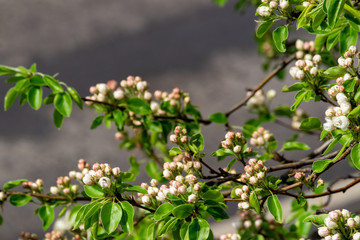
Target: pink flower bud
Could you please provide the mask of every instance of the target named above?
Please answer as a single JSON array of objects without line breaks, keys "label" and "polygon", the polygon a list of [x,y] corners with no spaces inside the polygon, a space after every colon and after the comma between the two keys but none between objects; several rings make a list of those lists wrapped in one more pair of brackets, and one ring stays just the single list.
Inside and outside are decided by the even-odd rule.
[{"label": "pink flower bud", "polygon": [[185,177],[185,181],[186,181],[191,184],[195,184],[197,181],[197,179],[194,175],[190,174]]},{"label": "pink flower bud", "polygon": [[173,162],[169,163],[169,168],[171,171],[175,171],[177,168],[177,163],[176,162]]},{"label": "pink flower bud", "polygon": [[300,80],[304,79],[305,75],[304,71],[300,70],[296,72],[295,77],[296,79]]},{"label": "pink flower bud", "polygon": [[187,136],[182,136],[180,140],[182,143],[187,143],[188,141],[188,140]]},{"label": "pink flower bud", "polygon": [[253,138],[250,139],[250,144],[254,146],[257,146],[258,144],[257,139]]},{"label": "pink flower bud", "polygon": [[89,92],[92,94],[96,94],[97,92],[97,88],[95,86],[91,86],[89,89]]},{"label": "pink flower bud", "polygon": [[186,187],[184,185],[180,185],[182,186],[178,186],[180,187],[177,189],[180,194],[185,194],[186,192]]},{"label": "pink flower bud", "polygon": [[330,233],[329,229],[326,227],[319,227],[318,229],[318,233],[320,237],[325,237],[329,235]]},{"label": "pink flower bud", "polygon": [[124,98],[125,98],[125,93],[120,89],[116,89],[118,90],[114,91],[113,95],[115,99],[120,100]]},{"label": "pink flower bud", "polygon": [[242,189],[244,192],[248,192],[249,190],[249,189],[247,185],[244,185],[242,188]]},{"label": "pink flower bud", "polygon": [[339,220],[340,216],[338,212],[336,211],[330,211],[328,215],[331,220],[337,222]]},{"label": "pink flower bud", "polygon": [[191,203],[195,203],[197,200],[197,196],[194,194],[192,194],[188,196],[188,202]]},{"label": "pink flower bud", "polygon": [[116,167],[112,169],[112,175],[116,178],[117,178],[121,175],[120,174],[121,171],[119,167]]},{"label": "pink flower bud", "polygon": [[250,184],[255,185],[258,183],[258,178],[254,176],[251,176],[249,179]]},{"label": "pink flower bud", "polygon": [[194,186],[194,191],[199,192],[201,189],[201,185],[198,183],[197,182]]},{"label": "pink flower bud", "polygon": [[84,175],[80,172],[76,172],[76,179],[80,181],[82,180],[83,176]]},{"label": "pink flower bud", "polygon": [[65,194],[69,195],[71,192],[69,188],[64,188],[63,190],[64,194]]},{"label": "pink flower bud", "polygon": [[175,143],[177,143],[177,136],[173,134],[171,135],[170,136],[170,142]]},{"label": "pink flower bud", "polygon": [[171,186],[169,190],[171,191],[169,191],[170,193],[171,194],[177,196],[178,195],[178,191],[175,187]]},{"label": "pink flower bud", "polygon": [[246,193],[242,193],[241,195],[241,199],[245,201],[249,199],[249,197]]},{"label": "pink flower bud", "polygon": [[157,187],[159,183],[158,180],[154,179],[153,178],[150,182],[151,186],[153,187]]},{"label": "pink flower bud", "polygon": [[239,153],[241,152],[241,146],[237,145],[233,148],[234,153],[238,154]]},{"label": "pink flower bud", "polygon": [[259,172],[258,174],[257,172],[257,177],[259,180],[263,180],[265,177],[265,173],[263,172]]},{"label": "pink flower bud", "polygon": [[338,227],[337,223],[333,221],[328,217],[326,217],[324,221],[326,227],[330,230],[336,229]]},{"label": "pink flower bud", "polygon": [[231,140],[235,138],[235,133],[234,132],[230,132],[230,131],[226,133],[225,137],[226,139],[230,139]]},{"label": "pink flower bud", "polygon": [[306,65],[304,60],[297,60],[295,64],[295,66],[299,68],[299,69],[303,69]]},{"label": "pink flower bud", "polygon": [[257,140],[258,145],[262,146],[263,144],[264,146],[264,141],[263,137],[258,137]]},{"label": "pink flower bud", "polygon": [[173,174],[167,169],[166,168],[163,172],[163,176],[167,179],[171,179],[173,176]]},{"label": "pink flower bud", "polygon": [[199,161],[195,161],[194,160],[193,165],[196,170],[200,170],[202,167],[201,163]]}]

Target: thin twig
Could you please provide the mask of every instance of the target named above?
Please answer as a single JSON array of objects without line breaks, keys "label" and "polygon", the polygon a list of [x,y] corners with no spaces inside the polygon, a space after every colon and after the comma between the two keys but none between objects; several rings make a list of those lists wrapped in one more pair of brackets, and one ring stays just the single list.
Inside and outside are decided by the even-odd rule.
[{"label": "thin twig", "polygon": [[295,55],[291,55],[290,57],[286,59],[276,68],[254,89],[253,89],[252,93],[248,96],[242,101],[229,110],[230,111],[225,112],[225,114],[227,117],[231,115],[234,112],[246,104],[255,94],[258,90],[259,90],[266,84],[275,76],[291,62],[295,59]]}]

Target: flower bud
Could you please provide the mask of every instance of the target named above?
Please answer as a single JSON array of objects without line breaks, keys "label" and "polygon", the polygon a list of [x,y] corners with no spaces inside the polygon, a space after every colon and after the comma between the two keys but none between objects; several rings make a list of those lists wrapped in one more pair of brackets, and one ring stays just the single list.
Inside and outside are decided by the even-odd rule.
[{"label": "flower bud", "polygon": [[356,223],[354,219],[355,218],[348,218],[347,221],[347,225],[351,228],[356,228]]},{"label": "flower bud", "polygon": [[255,222],[255,225],[256,229],[260,229],[261,226],[263,221],[261,219],[257,219]]},{"label": "flower bud", "polygon": [[329,229],[326,227],[319,227],[318,229],[318,233],[320,237],[325,237],[329,235],[330,233]]},{"label": "flower bud", "polygon": [[299,39],[297,39],[295,43],[295,45],[296,49],[300,51],[303,50],[304,45],[304,41],[303,41]]},{"label": "flower bud", "polygon": [[146,205],[150,204],[151,202],[151,200],[149,196],[148,195],[144,195],[141,199],[142,203]]},{"label": "flower bud", "polygon": [[289,6],[289,1],[287,0],[280,0],[280,5],[279,3],[280,8],[284,10],[288,8]]},{"label": "flower bud", "polygon": [[140,186],[146,190],[150,187],[149,186],[148,184],[143,182],[143,184],[142,182]]},{"label": "flower bud", "polygon": [[100,178],[100,179],[98,183],[102,188],[107,189],[105,188],[110,188],[111,186],[111,180],[107,177],[104,177]]},{"label": "flower bud", "polygon": [[6,200],[6,194],[4,192],[0,192],[0,201],[2,201]]},{"label": "flower bud", "polygon": [[89,185],[93,185],[94,184],[93,179],[90,174],[86,174],[83,178],[82,180],[84,184]]},{"label": "flower bud", "polygon": [[258,178],[254,176],[252,176],[249,178],[249,182],[253,185],[254,185],[258,183]]},{"label": "flower bud", "polygon": [[241,188],[237,188],[235,191],[235,195],[239,197],[242,197],[240,196],[244,193],[243,192]]},{"label": "flower bud", "polygon": [[357,232],[354,234],[352,239],[355,240],[360,240],[360,232]]},{"label": "flower bud", "polygon": [[115,99],[120,100],[124,98],[125,97],[125,93],[120,89],[116,89],[118,90],[114,91],[113,95]]},{"label": "flower bud", "polygon": [[69,195],[71,192],[69,188],[64,188],[63,191],[64,194]]},{"label": "flower bud", "polygon": [[177,143],[177,136],[173,134],[171,135],[170,136],[170,142],[175,143]]},{"label": "flower bud", "polygon": [[339,240],[343,239],[341,235],[339,233],[335,233],[337,234],[332,235],[332,240]]},{"label": "flower bud", "polygon": [[194,190],[195,192],[199,192],[201,189],[201,185],[198,183],[197,182],[194,186]]},{"label": "flower bud", "polygon": [[339,220],[340,216],[338,212],[336,211],[330,211],[328,215],[331,220],[337,222]]},{"label": "flower bud", "polygon": [[163,176],[167,179],[171,179],[173,176],[173,174],[167,169],[166,168],[163,172]]},{"label": "flower bud", "polygon": [[193,162],[193,166],[196,170],[200,170],[202,167],[201,163],[199,162],[201,161],[195,161]]},{"label": "flower bud", "polygon": [[184,185],[180,185],[182,186],[178,186],[180,187],[177,189],[180,194],[185,194],[186,192],[186,187]]},{"label": "flower bud", "polygon": [[326,226],[329,230],[336,229],[338,227],[337,223],[333,221],[328,217],[326,217],[324,221],[324,222]]},{"label": "flower bud", "polygon": [[298,71],[297,71],[295,75],[295,79],[301,80],[304,79],[305,75],[304,71],[300,70]]},{"label": "flower bud", "polygon": [[195,203],[197,200],[197,196],[194,194],[192,194],[188,196],[188,202],[191,203]]},{"label": "flower bud", "polygon": [[345,209],[343,209],[342,212],[341,212],[344,219],[348,219],[350,216],[351,215],[349,211]]},{"label": "flower bud", "polygon": [[269,7],[272,9],[276,9],[278,7],[278,3],[276,1],[272,1],[269,3]]},{"label": "flower bud", "polygon": [[59,191],[58,187],[54,186],[51,186],[50,189],[51,194],[56,195],[60,192]]}]

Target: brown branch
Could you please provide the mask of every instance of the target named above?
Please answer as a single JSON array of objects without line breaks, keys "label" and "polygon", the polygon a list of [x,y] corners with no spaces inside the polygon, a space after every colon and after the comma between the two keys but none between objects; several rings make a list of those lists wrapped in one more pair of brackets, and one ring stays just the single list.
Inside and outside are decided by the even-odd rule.
[{"label": "brown branch", "polygon": [[291,62],[295,59],[295,55],[291,55],[290,57],[286,59],[265,78],[256,88],[251,91],[253,92],[242,101],[229,110],[230,111],[225,112],[225,114],[227,117],[229,116],[238,109],[245,105],[255,94],[258,90],[259,90],[273,78],[279,72],[283,69]]}]

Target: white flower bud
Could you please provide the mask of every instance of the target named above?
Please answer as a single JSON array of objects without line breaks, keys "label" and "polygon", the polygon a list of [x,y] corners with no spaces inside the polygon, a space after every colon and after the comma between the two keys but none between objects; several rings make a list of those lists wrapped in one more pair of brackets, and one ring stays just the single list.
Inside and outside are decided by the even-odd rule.
[{"label": "white flower bud", "polygon": [[105,102],[106,97],[105,96],[105,95],[100,93],[96,96],[96,100],[100,102]]},{"label": "white flower bud", "polygon": [[345,63],[345,59],[343,57],[339,57],[341,58],[338,58],[338,65],[343,68],[346,68]]},{"label": "white flower bud", "polygon": [[116,178],[117,178],[121,175],[120,174],[121,171],[119,167],[116,167],[112,169],[112,175]]},{"label": "white flower bud", "polygon": [[94,184],[92,176],[90,174],[86,174],[83,178],[82,180],[84,184],[88,185],[92,185]]},{"label": "white flower bud", "polygon": [[360,240],[360,232],[357,232],[354,234],[352,239],[355,240]]},{"label": "white flower bud", "polygon": [[353,59],[351,58],[346,58],[344,62],[344,65],[347,67],[351,67],[353,64]]},{"label": "white flower bud", "polygon": [[60,192],[59,191],[58,187],[54,186],[51,186],[50,189],[51,194],[56,195]]},{"label": "white flower bud", "polygon": [[249,182],[253,185],[254,185],[258,183],[258,178],[254,176],[252,176],[249,178]]},{"label": "white flower bud", "polygon": [[302,3],[303,7],[307,7],[311,4],[309,2],[305,1]]},{"label": "white flower bud", "polygon": [[313,59],[312,59],[315,64],[319,64],[320,63],[322,59],[320,55],[319,54],[315,54],[317,55],[314,55]]},{"label": "white flower bud", "polygon": [[150,204],[151,202],[151,200],[149,196],[148,195],[144,195],[141,199],[142,203],[146,205]]},{"label": "white flower bud", "polygon": [[313,67],[310,69],[310,73],[312,76],[316,76],[318,73],[318,68],[317,67]]},{"label": "white flower bud", "polygon": [[111,186],[111,180],[107,177],[104,177],[100,178],[100,179],[98,183],[102,188],[107,189],[105,188],[110,188]]},{"label": "white flower bud", "polygon": [[163,172],[163,176],[167,179],[171,179],[173,176],[173,174],[167,169],[166,168]]},{"label": "white flower bud", "polygon": [[250,220],[246,220],[245,222],[244,220],[244,225],[245,229],[250,229],[252,225],[252,222]]},{"label": "white flower bud", "polygon": [[235,195],[239,197],[242,197],[240,196],[244,193],[243,192],[241,188],[237,188],[235,191]]},{"label": "white flower bud", "polygon": [[178,195],[178,191],[175,187],[171,186],[169,190],[170,194],[177,196]]},{"label": "white flower bud", "polygon": [[340,234],[339,233],[335,233],[337,234],[332,235],[332,240],[341,240],[342,238]]},{"label": "white flower bud", "polygon": [[356,228],[356,223],[354,219],[355,218],[348,218],[347,221],[347,225],[351,228]]},{"label": "white flower bud", "polygon": [[195,203],[197,200],[197,196],[194,194],[192,194],[188,196],[188,202],[191,203]]},{"label": "white flower bud", "polygon": [[283,10],[288,8],[289,6],[289,1],[287,0],[280,0],[280,4],[279,5],[282,10],[283,8]]},{"label": "white flower bud", "polygon": [[170,136],[170,142],[175,143],[177,143],[177,136],[173,134],[171,135]]},{"label": "white flower bud", "polygon": [[304,41],[303,41],[299,39],[297,39],[295,43],[295,45],[296,49],[300,51],[303,50],[304,45]]},{"label": "white flower bud", "polygon": [[[0,192],[0,201],[4,201],[6,198],[6,194],[4,192]],[[56,188],[57,188],[57,187],[56,186]],[[50,187],[50,189],[51,189],[51,188]]]},{"label": "white flower bud", "polygon": [[116,89],[118,90],[114,91],[113,95],[115,99],[119,100],[124,98],[125,97],[125,93],[120,89]]},{"label": "white flower bud", "polygon": [[304,71],[300,70],[298,71],[297,71],[295,75],[295,79],[301,80],[304,79],[305,75]]},{"label": "white flower bud", "polygon": [[276,9],[278,5],[279,4],[275,1],[271,1],[269,4],[269,7],[272,9]]},{"label": "white flower bud", "polygon": [[146,190],[150,187],[149,186],[147,183],[141,183],[141,185],[140,186]]},{"label": "white flower bud", "polygon": [[346,114],[350,113],[351,109],[351,104],[347,102],[343,102],[345,103],[341,103],[340,106],[341,110],[344,115],[348,115]]},{"label": "white flower bud", "polygon": [[336,229],[338,227],[337,223],[333,221],[328,217],[326,217],[324,221],[324,222],[326,226],[329,230]]},{"label": "white flower bud", "polygon": [[255,225],[256,229],[260,229],[261,226],[263,221],[261,219],[257,219],[255,222]]},{"label": "white flower bud", "polygon": [[242,209],[247,210],[250,208],[250,204],[247,202],[242,202],[241,207],[242,205]]},{"label": "white flower bud", "polygon": [[297,51],[295,55],[296,55],[296,59],[302,59],[304,56],[304,52],[302,51]]},{"label": "white flower bud", "polygon": [[330,211],[328,215],[331,220],[337,222],[339,220],[340,216],[338,212],[336,211]]},{"label": "white flower bud", "polygon": [[341,212],[344,219],[348,219],[349,218],[351,214],[350,213],[347,209],[343,209],[342,212]]},{"label": "white flower bud", "polygon": [[102,95],[106,95],[108,91],[108,86],[104,83],[100,83],[96,85],[96,87],[99,93],[104,94]]},{"label": "white flower bud", "polygon": [[144,94],[144,100],[149,102],[149,100],[150,102],[152,98],[152,94],[150,92],[146,91]]},{"label": "white flower bud", "polygon": [[270,100],[274,99],[276,95],[276,91],[274,89],[270,89],[267,93],[267,98]]},{"label": "white flower bud", "polygon": [[154,179],[153,178],[150,182],[151,186],[153,187],[157,187],[159,183],[158,180]]},{"label": "white flower bud", "polygon": [[343,78],[345,81],[350,79],[353,77],[348,73],[346,73],[343,77]]},{"label": "white flower bud", "polygon": [[338,93],[336,96],[337,101],[339,104],[344,103],[346,102],[347,104],[348,100],[348,99],[344,93]]},{"label": "white flower bud", "polygon": [[271,8],[270,8],[266,6],[261,6],[257,8],[257,12],[260,16],[264,17],[268,17],[270,16],[272,12]]},{"label": "white flower bud", "polygon": [[356,46],[350,46],[348,50],[352,55],[355,55],[357,53],[357,49]]}]

